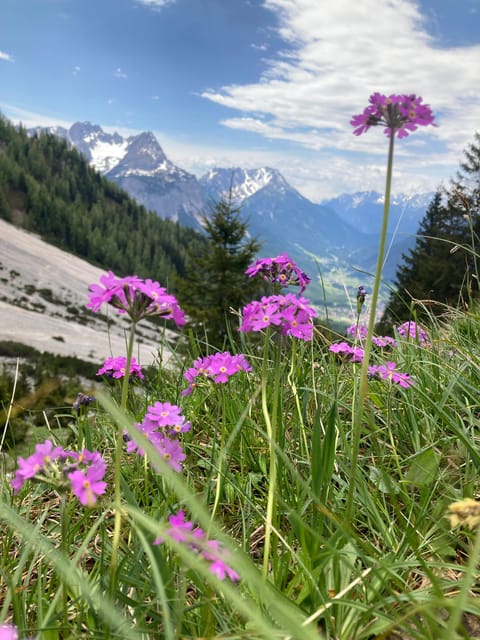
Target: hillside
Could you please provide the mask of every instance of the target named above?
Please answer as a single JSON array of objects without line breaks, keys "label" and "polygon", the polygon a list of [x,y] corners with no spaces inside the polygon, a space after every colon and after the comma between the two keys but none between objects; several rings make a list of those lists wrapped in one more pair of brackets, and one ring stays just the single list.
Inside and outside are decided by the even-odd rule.
[{"label": "hillside", "polygon": [[201,234],[158,216],[139,205],[118,186],[95,171],[78,151],[56,136],[43,132],[32,137],[22,128],[18,130],[5,119],[0,117],[0,218],[36,233],[45,240],[98,266],[113,270],[120,275],[135,273],[142,277],[150,277],[168,286],[174,275],[183,273],[186,248],[193,244],[204,242]]},{"label": "hillside", "polygon": [[[65,356],[75,356],[83,360],[101,363],[111,355],[117,356],[125,354],[125,342],[124,331],[128,324],[121,316],[110,314],[108,328],[106,317],[101,314],[93,314],[85,308],[89,284],[96,282],[105,271],[88,263],[45,242],[37,237],[0,219],[0,341],[14,341],[29,345],[40,351]],[[159,339],[158,329],[145,323],[139,327],[137,358],[142,364],[150,364],[157,354]]]}]

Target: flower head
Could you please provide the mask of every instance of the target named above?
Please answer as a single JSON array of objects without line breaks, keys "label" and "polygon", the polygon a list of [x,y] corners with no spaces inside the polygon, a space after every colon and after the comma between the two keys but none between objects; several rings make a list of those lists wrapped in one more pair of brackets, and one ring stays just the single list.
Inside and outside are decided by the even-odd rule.
[{"label": "flower head", "polygon": [[449,512],[448,516],[450,519],[450,524],[452,528],[463,525],[472,529],[477,528],[480,524],[480,502],[469,498],[468,498],[458,501],[449,505]]},{"label": "flower head", "polygon": [[213,382],[218,383],[225,384],[232,376],[241,371],[247,372],[253,370],[246,357],[241,354],[232,355],[228,352],[219,352],[209,356],[199,358],[193,362],[193,366],[185,372],[184,376],[189,383],[188,388],[182,391],[182,395],[187,395],[191,393],[194,387],[198,384],[195,380],[200,377],[206,379],[213,379]]},{"label": "flower head", "polygon": [[429,346],[429,341],[428,336],[425,330],[419,325],[414,321],[408,321],[396,327],[397,333],[404,338],[407,339],[411,338],[418,342],[422,346]]},{"label": "flower head", "polygon": [[[123,356],[111,357],[107,358],[101,368],[97,371],[96,376],[104,375],[107,377],[119,379],[126,375],[127,358]],[[129,373],[130,377],[136,377],[143,380],[144,376],[140,366],[132,356],[130,364],[130,372]]]},{"label": "flower head", "polygon": [[359,363],[363,362],[364,354],[364,350],[360,347],[353,346],[343,340],[342,342],[331,344],[328,351],[348,357],[351,362],[355,362]]},{"label": "flower head", "polygon": [[101,285],[93,284],[89,285],[89,301],[86,306],[96,313],[104,303],[112,305],[120,313],[127,313],[134,323],[147,316],[159,315],[166,319],[173,319],[177,326],[182,326],[186,322],[184,313],[180,307],[175,297],[167,293],[166,289],[157,282],[149,279],[143,280],[136,276],[128,276],[124,278],[119,278],[111,271],[100,277]]},{"label": "flower head", "polygon": [[422,104],[422,98],[413,94],[409,95],[405,94],[385,96],[377,92],[371,95],[369,99],[369,104],[361,114],[353,116],[350,124],[355,127],[354,134],[360,135],[367,131],[371,126],[385,126],[384,130],[387,136],[395,135],[399,138],[406,137],[420,126],[432,125],[437,126],[434,122],[434,116],[429,105]]},{"label": "flower head", "polygon": [[18,458],[19,467],[11,483],[16,495],[27,479],[33,479],[41,481],[53,486],[60,491],[71,490],[84,506],[93,506],[96,501],[96,497],[104,493],[106,488],[106,483],[102,481],[106,471],[106,464],[99,452],[85,449],[79,452],[65,450],[61,447],[54,447],[48,439],[44,443],[36,445],[35,452],[28,459]]},{"label": "flower head", "polygon": [[26,480],[33,478],[47,470],[59,458],[63,457],[65,453],[64,449],[59,446],[54,447],[50,439],[44,442],[35,446],[35,452],[27,458],[18,457],[18,468],[12,481],[11,484],[15,494],[21,489]]},{"label": "flower head", "polygon": [[284,287],[291,285],[300,287],[301,294],[310,282],[310,278],[304,273],[288,255],[285,253],[276,257],[260,259],[253,263],[244,273],[250,278],[256,275],[260,275],[265,280],[272,283],[277,283]]},{"label": "flower head", "polygon": [[376,377],[393,382],[404,388],[408,388],[413,385],[413,381],[408,373],[402,373],[396,370],[397,364],[394,362],[389,361],[381,365],[372,365],[368,367],[368,372],[371,376]]},{"label": "flower head", "polygon": [[153,545],[162,544],[168,538],[178,543],[187,544],[190,549],[196,552],[205,560],[209,563],[209,571],[218,577],[218,579],[223,580],[227,577],[234,581],[238,581],[240,578],[239,574],[230,567],[227,562],[228,558],[228,553],[219,541],[215,540],[207,540],[205,532],[199,527],[194,527],[193,522],[185,520],[185,515],[183,511],[179,511],[176,515],[171,515],[168,520],[170,525],[165,531],[163,535],[155,539]]},{"label": "flower head", "polygon": [[315,310],[309,306],[309,301],[302,297],[297,297],[292,294],[265,296],[259,301],[253,301],[245,306],[242,311],[242,323],[238,330],[246,332],[259,331],[269,326],[279,326],[281,335],[292,336],[307,341],[311,340],[313,336],[313,318],[317,315]]}]

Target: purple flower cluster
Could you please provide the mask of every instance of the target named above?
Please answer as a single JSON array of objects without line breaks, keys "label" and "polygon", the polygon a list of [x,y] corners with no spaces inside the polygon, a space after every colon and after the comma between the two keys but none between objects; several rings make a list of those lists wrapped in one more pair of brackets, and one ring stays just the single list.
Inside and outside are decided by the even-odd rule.
[{"label": "purple flower cluster", "polygon": [[170,515],[169,520],[170,527],[166,529],[163,536],[156,539],[152,544],[162,544],[167,537],[178,543],[187,544],[189,548],[199,553],[200,556],[209,563],[209,570],[212,574],[216,575],[218,579],[223,580],[227,577],[234,581],[238,581],[240,578],[239,574],[230,567],[226,561],[228,557],[220,542],[216,540],[207,540],[205,532],[199,527],[194,527],[193,522],[185,520],[185,516],[184,512],[180,510],[176,515]]},{"label": "purple flower cluster", "polygon": [[334,353],[346,356],[351,362],[355,362],[359,363],[363,362],[364,354],[364,350],[359,347],[355,347],[344,341],[330,345],[329,350]]},{"label": "purple flower cluster", "polygon": [[407,339],[412,338],[417,341],[421,346],[425,346],[429,345],[429,341],[428,336],[425,330],[419,325],[414,321],[408,321],[397,327],[396,326],[396,330],[399,335]]},{"label": "purple flower cluster", "polygon": [[309,306],[309,301],[302,297],[297,298],[294,294],[263,296],[260,301],[253,301],[245,306],[242,311],[243,320],[239,330],[246,332],[258,332],[270,326],[279,327],[281,335],[292,336],[307,341],[311,340],[313,336],[313,318],[317,315],[315,310]]},{"label": "purple flower cluster", "polygon": [[27,458],[18,457],[18,468],[11,483],[16,495],[25,482],[30,479],[46,482],[60,490],[70,487],[74,494],[84,506],[92,506],[96,503],[97,497],[105,492],[106,484],[103,480],[106,470],[106,465],[101,455],[97,451],[91,452],[85,449],[81,452],[68,451],[59,446],[54,447],[51,441],[47,440],[43,443],[36,445],[34,453]]},{"label": "purple flower cluster", "polygon": [[310,282],[310,278],[306,275],[286,253],[276,257],[260,259],[251,265],[244,273],[249,277],[259,275],[265,280],[272,283],[277,283],[284,287],[291,285],[300,287],[301,294]]},{"label": "purple flower cluster", "polygon": [[422,103],[422,99],[414,94],[410,95],[403,94],[386,96],[376,92],[369,97],[369,104],[365,109],[362,114],[356,115],[352,118],[350,124],[355,127],[354,134],[358,136],[364,133],[372,126],[385,126],[384,131],[389,138],[395,131],[398,138],[406,137],[420,126],[432,125],[437,126],[434,122],[434,116],[429,105]]},{"label": "purple flower cluster", "polygon": [[[155,448],[158,453],[175,472],[180,472],[182,463],[186,457],[177,437],[181,433],[189,431],[191,427],[190,421],[185,421],[180,408],[167,402],[157,402],[153,405],[148,407],[143,422],[135,424],[135,428],[147,438]],[[127,443],[127,453],[135,452],[142,457],[146,453],[134,439],[126,435]]]},{"label": "purple flower cluster", "polygon": [[82,406],[87,406],[92,403],[96,401],[96,397],[79,392],[75,401],[72,406],[72,409],[78,413],[80,413]]},{"label": "purple flower cluster", "polygon": [[143,280],[136,276],[129,276],[119,279],[112,271],[100,277],[100,285],[92,283],[89,287],[89,302],[86,306],[96,313],[104,303],[110,304],[117,309],[119,313],[127,313],[134,323],[147,316],[157,315],[167,319],[173,319],[177,326],[182,326],[186,322],[184,313],[174,296],[167,293],[166,289],[157,282],[150,279]]},{"label": "purple flower cluster", "polygon": [[18,630],[12,625],[6,624],[4,625],[0,625],[0,640],[19,640]]},{"label": "purple flower cluster", "polygon": [[[366,325],[352,325],[347,328],[346,333],[351,336],[356,337],[357,340],[361,341],[365,340],[368,332]],[[390,347],[396,347],[396,341],[392,338],[388,336],[372,336],[372,343],[376,346],[381,348]],[[333,349],[329,349],[333,351]]]},{"label": "purple flower cluster", "polygon": [[[107,358],[101,368],[97,371],[96,376],[105,375],[106,377],[118,379],[123,378],[126,374],[127,358],[123,356],[118,357],[111,357]],[[144,376],[140,365],[136,362],[135,358],[131,358],[130,367],[130,378],[136,377],[143,380]]]},{"label": "purple flower cluster", "polygon": [[193,366],[186,371],[184,375],[189,384],[188,388],[182,391],[182,396],[189,395],[198,384],[195,380],[199,377],[208,379],[212,379],[216,383],[226,383],[230,377],[241,371],[247,372],[253,370],[245,356],[241,354],[232,355],[227,351],[196,359],[193,363]]},{"label": "purple flower cluster", "polygon": [[408,388],[413,385],[413,381],[408,373],[401,373],[396,370],[397,364],[394,362],[389,361],[381,365],[373,365],[368,367],[368,372],[371,376],[376,377],[393,382],[404,388]]}]

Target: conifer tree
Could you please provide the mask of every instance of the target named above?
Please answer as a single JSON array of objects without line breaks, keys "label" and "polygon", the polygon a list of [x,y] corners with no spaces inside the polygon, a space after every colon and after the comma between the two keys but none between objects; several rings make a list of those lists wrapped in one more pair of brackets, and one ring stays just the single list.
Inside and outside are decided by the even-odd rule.
[{"label": "conifer tree", "polygon": [[476,133],[474,143],[468,146],[456,178],[443,194],[439,190],[435,195],[420,225],[415,246],[403,258],[403,263],[397,268],[395,290],[390,297],[379,328],[385,329],[398,322],[432,313],[437,315],[445,312],[445,305],[468,306],[473,297],[477,297],[480,291],[477,256],[480,250],[480,134]]},{"label": "conifer tree", "polygon": [[187,253],[185,277],[176,279],[176,290],[180,303],[190,318],[191,324],[197,333],[206,335],[210,344],[222,348],[228,335],[228,326],[234,327],[232,311],[236,311],[252,299],[259,290],[258,282],[248,279],[244,272],[253,260],[260,247],[256,239],[248,239],[248,224],[241,220],[239,209],[233,206],[231,200],[222,200],[215,204],[210,216],[203,216],[202,220],[207,240],[205,246],[190,249]]}]

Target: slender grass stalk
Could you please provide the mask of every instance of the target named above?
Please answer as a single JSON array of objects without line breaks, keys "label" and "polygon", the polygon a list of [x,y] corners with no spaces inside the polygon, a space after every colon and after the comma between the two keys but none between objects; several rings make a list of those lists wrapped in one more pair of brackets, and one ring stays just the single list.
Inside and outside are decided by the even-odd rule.
[{"label": "slender grass stalk", "polygon": [[352,514],[361,435],[364,413],[368,408],[368,370],[376,317],[376,313],[383,268],[389,217],[391,189],[393,166],[394,140],[394,131],[391,129],[389,142],[385,194],[383,214],[376,268],[373,288],[371,298],[370,311],[364,350],[364,355],[360,373],[360,377],[356,384],[358,385],[358,393],[353,415],[351,461],[351,472],[345,510],[345,519],[350,521]]},{"label": "slender grass stalk", "polygon": [[477,527],[473,547],[469,555],[469,560],[461,584],[460,591],[453,601],[453,605],[450,609],[450,616],[445,630],[442,636],[442,640],[453,640],[458,637],[457,630],[461,621],[462,615],[466,607],[470,590],[477,577],[477,569],[480,556],[480,527]]},{"label": "slender grass stalk", "polygon": [[[118,551],[120,540],[122,514],[121,497],[121,461],[123,449],[123,431],[121,427],[118,427],[117,431],[114,461],[114,508],[115,512],[114,521],[114,528],[112,540],[112,548],[110,568],[109,594],[112,598],[115,588],[115,580],[118,561]],[[126,412],[130,377],[130,367],[132,359],[135,336],[136,323],[132,322],[130,330],[130,334],[127,349],[125,372],[122,382],[120,408],[122,412]]]}]

